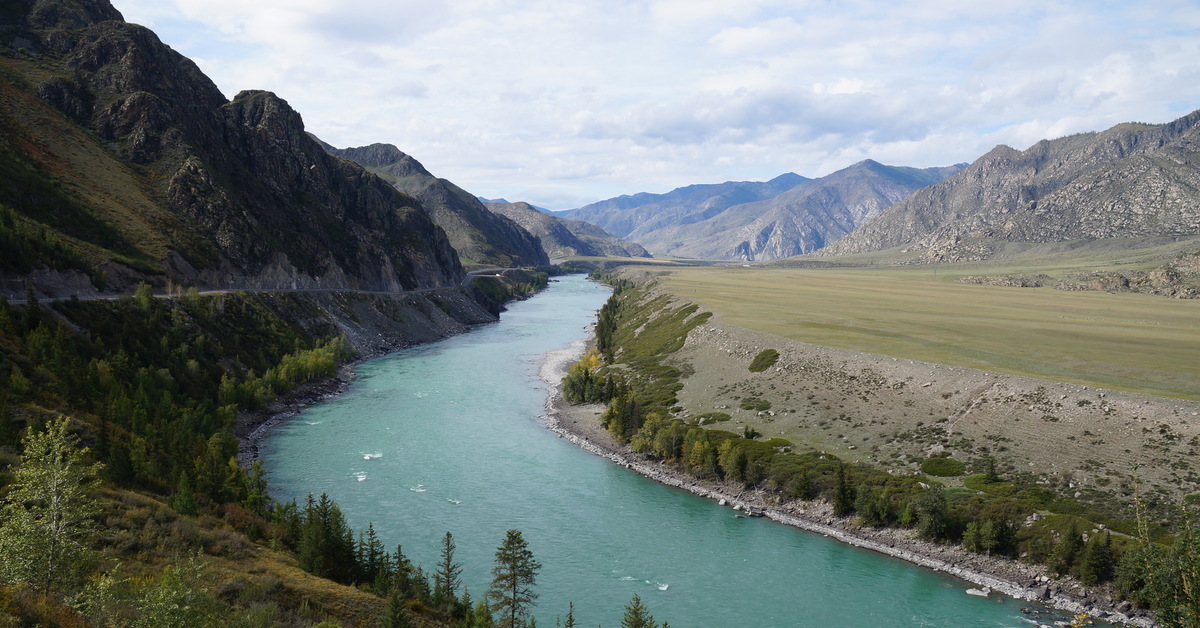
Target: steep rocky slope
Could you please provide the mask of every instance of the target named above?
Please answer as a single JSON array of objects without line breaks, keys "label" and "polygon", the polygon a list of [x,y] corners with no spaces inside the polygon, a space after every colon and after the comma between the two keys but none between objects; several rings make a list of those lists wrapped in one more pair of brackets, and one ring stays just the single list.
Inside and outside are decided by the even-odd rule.
[{"label": "steep rocky slope", "polygon": [[411,199],[359,167],[329,155],[305,133],[300,115],[270,92],[243,91],[230,102],[193,63],[164,44],[148,29],[123,22],[118,11],[103,1],[41,0],[3,4],[0,25],[0,107],[3,180],[0,187],[6,253],[0,263],[8,287],[34,277],[45,293],[70,283],[77,289],[127,289],[138,280],[210,287],[317,287],[392,290],[455,285],[463,271],[445,235]]},{"label": "steep rocky slope", "polygon": [[539,211],[529,204],[523,202],[511,203],[506,202],[488,202],[484,205],[491,211],[509,218],[538,238],[543,249],[549,257],[586,256],[649,257],[648,253],[641,245],[616,238],[599,227],[583,221],[560,218],[552,214]]},{"label": "steep rocky slope", "polygon": [[850,236],[821,251],[823,255],[850,254],[902,246],[929,261],[954,261],[989,258],[1010,242],[1048,242],[1165,236],[1191,236],[1200,233],[1200,119],[1199,110],[1166,125],[1122,124],[1103,132],[1081,134],[1038,143],[1023,151],[1000,145],[952,178],[923,190],[891,208]]},{"label": "steep rocky slope", "polygon": [[478,199],[447,180],[438,178],[430,173],[415,159],[390,144],[378,144],[341,150],[325,144],[329,152],[363,166],[392,183],[398,190],[416,197],[436,223],[445,230],[464,263],[505,266],[532,266],[548,264],[548,260],[534,236],[509,219],[489,211]]},{"label": "steep rocky slope", "polygon": [[867,160],[820,178],[805,181],[773,198],[732,206],[709,218],[696,222],[666,226],[640,236],[639,242],[654,252],[673,256],[751,261],[778,259],[815,251],[853,231],[863,223],[922,187],[935,183],[960,170],[961,166],[921,169],[888,166]]}]

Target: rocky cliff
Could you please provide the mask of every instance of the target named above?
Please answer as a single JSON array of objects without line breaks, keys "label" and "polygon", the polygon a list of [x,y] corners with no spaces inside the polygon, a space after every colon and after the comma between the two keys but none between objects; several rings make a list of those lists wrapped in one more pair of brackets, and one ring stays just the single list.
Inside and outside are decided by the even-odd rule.
[{"label": "rocky cliff", "polygon": [[5,171],[16,174],[0,185],[5,241],[19,244],[19,251],[0,260],[7,284],[41,276],[47,293],[56,290],[54,284],[88,277],[94,289],[126,289],[137,280],[204,287],[409,289],[456,285],[463,271],[446,235],[413,200],[360,167],[329,155],[305,133],[301,116],[270,92],[244,91],[231,101],[190,61],[164,44],[148,29],[122,21],[120,14],[104,0],[29,0],[4,3],[0,42],[0,77]]},{"label": "rocky cliff", "polygon": [[359,164],[387,180],[399,190],[419,199],[431,218],[445,230],[464,263],[505,267],[546,265],[548,261],[536,238],[516,223],[487,209],[478,199],[447,180],[435,177],[415,159],[389,144],[375,144],[363,147],[340,149],[324,144],[330,153]]},{"label": "rocky cliff", "polygon": [[649,253],[640,245],[617,238],[599,227],[583,221],[567,219],[539,211],[528,203],[488,202],[484,205],[491,211],[509,218],[536,237],[547,256],[551,258],[572,256],[619,257],[650,257]]},{"label": "rocky cliff", "polygon": [[955,176],[919,192],[892,207],[853,234],[820,252],[831,256],[902,247],[928,261],[957,261],[992,257],[1013,241],[1038,243],[1123,238],[1200,235],[1200,110],[1166,125],[1122,124],[1103,132],[1081,134],[1038,143],[1023,151],[1000,145]]}]

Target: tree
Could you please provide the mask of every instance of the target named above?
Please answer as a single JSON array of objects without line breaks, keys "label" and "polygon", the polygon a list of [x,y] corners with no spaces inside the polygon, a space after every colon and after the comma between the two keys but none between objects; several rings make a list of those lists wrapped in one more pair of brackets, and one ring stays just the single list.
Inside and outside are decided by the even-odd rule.
[{"label": "tree", "polygon": [[1083,546],[1083,542],[1075,522],[1073,519],[1068,530],[1061,534],[1055,548],[1052,563],[1054,570],[1060,575],[1070,574],[1077,557]]},{"label": "tree", "polygon": [[940,486],[934,486],[916,497],[913,508],[916,512],[918,535],[925,540],[939,540],[946,534],[949,525],[946,498]]},{"label": "tree", "polygon": [[1111,545],[1111,537],[1106,533],[1103,541],[1097,536],[1088,543],[1079,570],[1079,579],[1085,586],[1093,586],[1112,579],[1114,568],[1114,560]]},{"label": "tree", "polygon": [[434,576],[436,581],[435,590],[440,592],[442,604],[448,607],[453,606],[456,599],[456,592],[460,585],[462,568],[460,564],[454,562],[455,543],[451,532],[447,531],[443,538],[441,558]]},{"label": "tree", "polygon": [[1189,513],[1189,520],[1186,527],[1169,548],[1148,554],[1145,561],[1147,568],[1142,595],[1156,614],[1156,618],[1162,626],[1169,628],[1190,628],[1200,625],[1200,526],[1196,526],[1196,513]]},{"label": "tree", "polygon": [[570,601],[569,604],[568,612],[561,628],[576,628],[577,624],[574,615],[574,608],[573,601]]},{"label": "tree", "polygon": [[24,451],[11,488],[0,511],[0,580],[11,583],[30,582],[49,594],[65,577],[79,574],[78,568],[92,556],[91,541],[99,529],[93,518],[101,511],[91,493],[97,484],[102,464],[87,465],[84,461],[89,449],[80,447],[77,438],[68,432],[69,419],[63,417],[49,423],[45,432],[27,434],[24,440]]},{"label": "tree", "polygon": [[845,473],[845,465],[843,464],[838,467],[832,503],[833,507],[833,511],[836,516],[846,516],[854,512],[854,492],[847,481]]},{"label": "tree", "polygon": [[621,624],[621,628],[658,628],[653,617],[642,603],[640,597],[635,593],[630,601],[625,607],[625,613]]},{"label": "tree", "polygon": [[492,570],[493,580],[486,596],[501,616],[498,625],[502,628],[519,628],[537,596],[533,590],[536,580],[536,575],[541,566],[540,562],[535,559],[520,531],[511,528],[495,553],[496,563]]},{"label": "tree", "polygon": [[388,597],[384,613],[381,622],[382,628],[410,628],[413,624],[410,616],[404,604],[404,601],[398,592],[393,591]]}]

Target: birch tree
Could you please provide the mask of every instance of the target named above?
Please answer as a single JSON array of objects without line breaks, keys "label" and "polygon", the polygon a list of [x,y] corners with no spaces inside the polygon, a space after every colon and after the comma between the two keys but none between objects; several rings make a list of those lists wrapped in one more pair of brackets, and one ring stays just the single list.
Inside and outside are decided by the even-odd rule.
[{"label": "birch tree", "polygon": [[96,485],[102,464],[85,464],[88,449],[80,447],[78,439],[68,432],[69,420],[63,417],[48,424],[44,432],[28,434],[23,441],[24,451],[10,490],[0,510],[0,580],[11,584],[28,583],[48,593],[55,589],[89,559],[94,551],[91,543],[98,530],[94,517],[99,513],[99,505],[91,494]]}]

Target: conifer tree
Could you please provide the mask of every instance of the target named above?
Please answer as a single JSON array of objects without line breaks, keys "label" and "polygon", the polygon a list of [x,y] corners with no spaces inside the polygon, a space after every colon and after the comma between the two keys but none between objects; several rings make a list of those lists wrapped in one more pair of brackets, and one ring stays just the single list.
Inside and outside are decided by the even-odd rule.
[{"label": "conifer tree", "polygon": [[658,628],[653,617],[648,610],[643,604],[639,596],[635,593],[632,597],[631,601],[625,606],[625,611],[620,628]]},{"label": "conifer tree", "polygon": [[1102,542],[1098,536],[1090,541],[1086,548],[1079,570],[1080,581],[1087,586],[1092,586],[1112,579],[1114,567],[1114,561],[1112,553],[1110,536],[1106,534]]},{"label": "conifer tree", "polygon": [[494,578],[487,595],[494,609],[500,613],[499,628],[519,628],[537,597],[533,589],[536,582],[536,575],[541,566],[540,562],[535,559],[520,531],[515,529],[507,530],[505,539],[496,552],[496,564],[492,570]]},{"label": "conifer tree", "polygon": [[381,620],[381,624],[382,628],[410,628],[414,625],[402,598],[398,593],[394,592],[388,596],[384,614]]},{"label": "conifer tree", "polygon": [[441,598],[437,601],[445,608],[453,608],[457,600],[457,591],[461,583],[462,566],[454,561],[455,544],[451,532],[447,531],[443,538],[440,561],[434,575],[435,581],[435,589],[440,595],[434,596]]},{"label": "conifer tree", "polygon": [[836,516],[845,516],[854,513],[854,492],[847,480],[845,474],[845,464],[839,465],[833,498],[833,511]]},{"label": "conifer tree", "polygon": [[1079,552],[1084,545],[1075,522],[1073,520],[1067,531],[1061,535],[1055,547],[1053,558],[1053,569],[1060,575],[1070,574]]}]

